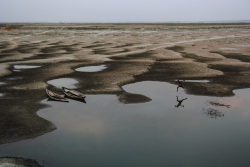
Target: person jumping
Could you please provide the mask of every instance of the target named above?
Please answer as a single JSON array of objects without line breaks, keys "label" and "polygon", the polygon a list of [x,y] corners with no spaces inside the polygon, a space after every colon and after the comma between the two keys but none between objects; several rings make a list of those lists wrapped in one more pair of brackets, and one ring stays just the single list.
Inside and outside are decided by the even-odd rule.
[{"label": "person jumping", "polygon": [[183,81],[186,81],[184,80],[182,81],[178,80],[175,82],[179,84],[179,85],[177,88],[177,93],[178,91],[179,86],[180,87],[183,87],[181,88],[185,89],[183,85],[182,84]]}]

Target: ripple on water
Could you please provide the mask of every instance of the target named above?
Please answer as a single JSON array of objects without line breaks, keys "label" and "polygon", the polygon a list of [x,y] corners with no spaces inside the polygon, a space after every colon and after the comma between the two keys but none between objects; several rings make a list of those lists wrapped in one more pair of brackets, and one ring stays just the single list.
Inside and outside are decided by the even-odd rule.
[{"label": "ripple on water", "polygon": [[95,72],[102,71],[102,70],[107,68],[106,65],[100,65],[98,66],[92,66],[82,67],[75,69],[76,71],[83,72]]},{"label": "ripple on water", "polygon": [[29,69],[41,67],[42,66],[37,66],[23,65],[14,65],[14,67],[16,70],[25,69]]},{"label": "ripple on water", "polygon": [[58,88],[66,87],[71,89],[78,88],[74,85],[78,83],[78,81],[74,79],[70,78],[59,78],[61,79],[56,79],[48,81],[47,83],[54,86]]}]

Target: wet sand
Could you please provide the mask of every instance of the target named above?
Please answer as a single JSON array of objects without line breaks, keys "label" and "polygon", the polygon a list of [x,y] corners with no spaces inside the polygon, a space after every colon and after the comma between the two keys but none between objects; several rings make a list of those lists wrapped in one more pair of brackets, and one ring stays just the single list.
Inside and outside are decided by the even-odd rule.
[{"label": "wet sand", "polygon": [[[164,29],[164,27],[156,25],[135,25],[126,25],[116,30],[115,24],[112,28],[106,29],[81,30],[56,27],[50,30],[47,26],[36,27],[26,26],[26,29],[15,31],[0,31],[1,40],[0,45],[0,83],[6,83],[0,85],[0,92],[5,96],[0,96],[0,144],[33,138],[56,129],[53,123],[37,116],[36,112],[41,108],[50,107],[39,102],[46,97],[45,88],[61,94],[61,89],[49,84],[50,79],[71,78],[77,80],[76,90],[85,94],[116,94],[121,103],[138,103],[150,101],[148,97],[142,95],[129,93],[123,90],[121,86],[141,81],[161,81],[174,83],[176,79],[197,80],[209,80],[209,82],[194,83],[190,82],[185,83],[187,94],[225,97],[234,95],[233,90],[250,87],[250,25],[225,25],[207,26],[203,25],[191,26],[178,26]],[[106,69],[96,72],[79,72],[74,69],[87,66],[98,66],[105,65]],[[40,66],[39,68],[14,70],[16,65]]]},{"label": "wet sand", "polygon": [[27,166],[38,167],[45,167],[43,166],[38,164],[38,162],[34,160],[21,158],[13,157],[0,157],[0,167],[23,167]]}]

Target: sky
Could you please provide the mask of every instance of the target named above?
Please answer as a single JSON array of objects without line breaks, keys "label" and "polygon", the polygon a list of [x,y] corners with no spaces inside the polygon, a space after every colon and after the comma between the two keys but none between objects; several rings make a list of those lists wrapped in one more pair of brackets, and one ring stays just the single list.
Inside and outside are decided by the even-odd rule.
[{"label": "sky", "polygon": [[0,22],[97,22],[101,23],[110,22],[176,22],[174,21],[185,22],[212,21],[233,20],[250,20],[250,0],[0,0]]}]

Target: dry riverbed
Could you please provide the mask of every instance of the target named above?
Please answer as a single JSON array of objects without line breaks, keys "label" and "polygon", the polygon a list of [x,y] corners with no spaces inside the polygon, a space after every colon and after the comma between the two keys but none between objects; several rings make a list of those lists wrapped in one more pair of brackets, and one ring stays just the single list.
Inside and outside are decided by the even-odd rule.
[{"label": "dry riverbed", "polygon": [[[122,89],[122,85],[142,81],[161,81],[174,83],[176,79],[197,80],[207,79],[211,82],[186,82],[184,86],[188,87],[187,93],[197,95],[220,96],[233,96],[233,89],[250,88],[250,26],[238,26],[230,27],[224,26],[218,29],[210,28],[203,25],[190,28],[162,30],[149,31],[142,28],[135,30],[129,28],[122,30],[91,30],[45,29],[34,29],[15,31],[0,31],[0,109],[0,144],[33,138],[56,129],[53,123],[37,116],[36,111],[47,106],[39,102],[47,97],[45,92],[46,88],[56,92],[61,92],[61,90],[47,83],[50,80],[62,78],[71,78],[77,80],[76,90],[88,94],[116,94],[121,103],[138,103],[150,101],[151,99],[142,95],[128,93]],[[104,65],[106,68],[98,72],[80,72],[74,70],[80,67]],[[16,65],[36,66],[40,67],[29,69],[17,69]]]}]

